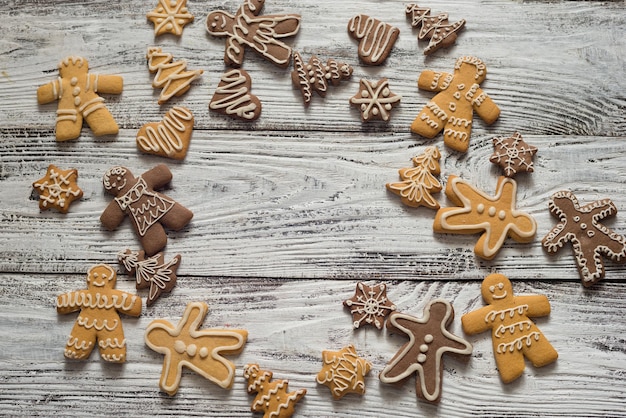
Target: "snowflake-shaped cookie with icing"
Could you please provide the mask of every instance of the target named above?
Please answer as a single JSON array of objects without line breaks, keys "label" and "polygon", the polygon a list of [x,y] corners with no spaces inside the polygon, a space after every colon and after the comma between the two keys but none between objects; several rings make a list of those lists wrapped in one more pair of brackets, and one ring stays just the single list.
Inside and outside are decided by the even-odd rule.
[{"label": "snowflake-shaped cookie with icing", "polygon": [[508,137],[501,136],[493,138],[494,152],[490,158],[490,162],[499,165],[503,168],[505,176],[512,178],[519,172],[533,172],[534,169],[532,160],[537,151],[537,148],[526,143],[519,132],[515,132],[512,136]]},{"label": "snowflake-shaped cookie with icing", "polygon": [[371,363],[357,355],[354,345],[351,344],[338,351],[325,350],[322,352],[323,360],[323,365],[321,371],[317,374],[316,379],[317,383],[325,385],[329,388],[334,399],[340,399],[345,395],[349,393],[356,393],[362,395],[365,393],[365,377],[371,369]]},{"label": "snowflake-shaped cookie with icing", "polygon": [[401,96],[394,94],[389,87],[389,83],[387,77],[377,81],[373,81],[361,79],[358,93],[350,98],[350,103],[355,106],[358,106],[361,113],[362,122],[367,122],[371,120],[381,120],[387,122],[390,118],[390,111],[401,101]]},{"label": "snowflake-shaped cookie with icing", "polygon": [[178,36],[182,35],[183,27],[194,20],[194,16],[189,12],[186,6],[187,0],[159,0],[157,7],[152,11],[147,14],[147,19],[154,24],[155,35],[158,36],[165,33],[169,33]]},{"label": "snowflake-shaped cookie with icing", "polygon": [[39,206],[42,211],[52,208],[56,209],[62,213],[67,213],[70,205],[74,200],[80,199],[83,195],[82,190],[78,187],[77,182],[78,173],[76,169],[62,170],[50,163],[45,176],[33,183],[33,188],[40,194]]},{"label": "snowflake-shaped cookie with icing", "polygon": [[396,310],[396,306],[387,298],[386,291],[386,285],[383,283],[371,286],[358,282],[356,288],[355,295],[351,298],[344,301],[344,306],[348,307],[353,317],[353,324],[354,328],[359,328],[362,323],[373,325],[380,330],[383,326],[386,318],[391,312]]}]

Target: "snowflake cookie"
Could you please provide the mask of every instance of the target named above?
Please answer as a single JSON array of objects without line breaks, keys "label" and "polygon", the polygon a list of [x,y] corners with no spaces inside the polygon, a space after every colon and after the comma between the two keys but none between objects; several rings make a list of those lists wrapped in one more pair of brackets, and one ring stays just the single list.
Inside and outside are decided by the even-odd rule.
[{"label": "snowflake cookie", "polygon": [[351,344],[338,351],[334,351],[326,350],[322,352],[323,364],[321,371],[317,374],[316,379],[317,383],[325,385],[329,388],[334,399],[340,399],[345,395],[349,393],[356,393],[362,395],[365,393],[365,377],[371,369],[371,363],[357,355],[354,345]]},{"label": "snowflake cookie", "polygon": [[154,24],[155,35],[158,36],[162,34],[169,33],[178,36],[182,35],[183,27],[194,20],[194,16],[187,10],[187,0],[159,0],[159,2],[155,9],[147,14],[147,19]]},{"label": "snowflake cookie", "polygon": [[343,303],[345,307],[349,308],[353,318],[353,324],[354,328],[359,328],[362,323],[373,325],[380,330],[383,327],[385,319],[391,312],[396,310],[396,306],[388,300],[386,292],[386,285],[383,283],[369,286],[359,281],[356,286],[355,295],[351,298],[344,301]]},{"label": "snowflake cookie", "polygon": [[390,118],[390,111],[401,101],[401,96],[390,91],[388,78],[384,78],[378,81],[371,81],[364,79],[360,80],[359,92],[349,99],[351,104],[358,107],[361,113],[362,122],[367,122],[371,120],[381,120],[387,122]]},{"label": "snowflake cookie", "polygon": [[62,170],[54,165],[50,164],[47,170],[46,176],[33,183],[33,188],[40,194],[39,202],[39,206],[42,211],[54,208],[63,213],[67,213],[70,205],[74,200],[80,199],[83,195],[82,190],[78,187],[77,182],[78,173],[76,169]]},{"label": "snowflake cookie", "polygon": [[532,160],[537,151],[537,148],[526,143],[519,132],[515,132],[512,136],[508,137],[501,136],[493,138],[494,152],[490,158],[490,162],[498,165],[503,168],[505,176],[509,177],[513,177],[519,172],[533,172],[534,169]]}]

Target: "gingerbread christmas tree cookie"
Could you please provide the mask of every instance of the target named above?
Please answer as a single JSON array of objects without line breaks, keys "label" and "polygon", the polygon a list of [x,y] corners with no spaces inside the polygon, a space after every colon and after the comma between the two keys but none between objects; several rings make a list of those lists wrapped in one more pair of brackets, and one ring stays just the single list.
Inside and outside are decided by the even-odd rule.
[{"label": "gingerbread christmas tree cookie", "polygon": [[82,57],[70,56],[59,63],[59,77],[55,80],[38,88],[37,93],[38,104],[45,104],[58,100],[58,106],[55,132],[57,141],[65,141],[79,138],[84,119],[89,126],[95,136],[113,135],[118,133],[118,126],[111,114],[104,104],[104,100],[98,93],[119,94],[123,91],[123,77],[115,75],[101,75],[89,73],[88,61]]},{"label": "gingerbread christmas tree cookie", "polygon": [[171,98],[175,96],[180,96],[187,92],[191,86],[191,83],[203,73],[203,70],[187,70],[187,63],[183,60],[174,61],[173,55],[162,51],[161,47],[149,47],[147,51],[148,68],[151,73],[156,73],[151,86],[156,89],[162,89],[158,100],[160,105],[166,102]]},{"label": "gingerbread christmas tree cookie", "polygon": [[142,302],[140,297],[115,289],[117,275],[109,265],[101,264],[93,267],[89,270],[87,280],[87,289],[66,293],[57,297],[56,305],[58,313],[65,314],[80,311],[65,347],[65,358],[83,360],[88,358],[93,349],[97,346],[103,359],[108,362],[123,363],[126,359],[126,343],[119,313],[134,316],[140,316],[142,308]]},{"label": "gingerbread christmas tree cookie", "polygon": [[247,364],[244,368],[244,376],[247,380],[247,391],[251,394],[256,393],[256,397],[253,401],[251,408],[252,412],[256,412],[263,413],[263,418],[289,418],[294,414],[296,405],[307,393],[306,389],[300,389],[290,392],[288,387],[289,381],[282,379],[276,380],[272,380],[274,374],[270,371],[261,369],[258,364]]},{"label": "gingerbread christmas tree cookie", "polygon": [[182,318],[176,326],[167,320],[158,319],[151,322],[148,326],[145,333],[145,342],[148,347],[165,356],[159,385],[162,390],[170,395],[175,395],[178,390],[184,367],[189,368],[201,376],[225,389],[230,388],[233,384],[235,372],[235,365],[223,356],[236,354],[242,351],[247,339],[248,331],[237,329],[199,329],[208,311],[208,305],[203,302],[188,303]]},{"label": "gingerbread christmas tree cookie", "polygon": [[411,20],[411,25],[416,28],[420,28],[418,35],[418,40],[429,39],[429,44],[424,51],[425,56],[431,54],[440,48],[452,45],[457,40],[457,33],[465,26],[466,20],[462,19],[451,24],[448,22],[448,13],[441,13],[434,15],[430,14],[431,9],[418,6],[417,4],[408,4],[406,7],[406,14]]},{"label": "gingerbread christmas tree cookie", "polygon": [[311,100],[314,92],[323,97],[325,96],[329,86],[336,86],[343,80],[349,79],[352,75],[353,69],[350,65],[338,62],[333,59],[328,59],[324,64],[317,56],[313,55],[306,64],[300,54],[295,52],[293,58],[293,63],[294,69],[291,73],[292,84],[299,89],[302,95],[305,106],[308,106]]},{"label": "gingerbread christmas tree cookie", "polygon": [[417,318],[407,314],[395,312],[390,315],[387,325],[389,332],[405,334],[409,339],[397,352],[380,374],[380,380],[384,383],[396,383],[402,381],[417,372],[416,392],[419,397],[431,402],[438,402],[441,396],[443,372],[443,355],[447,353],[463,355],[469,355],[472,351],[471,343],[451,333],[448,329],[454,318],[454,311],[452,306],[447,300],[437,299],[429,302],[424,309],[423,318]]},{"label": "gingerbread christmas tree cookie", "polygon": [[475,334],[491,329],[492,333],[493,349],[498,369],[503,382],[508,383],[518,378],[522,374],[525,367],[524,357],[529,359],[535,367],[542,367],[557,360],[558,354],[539,329],[529,318],[549,315],[550,311],[550,305],[546,296],[540,295],[518,296],[514,295],[511,283],[506,277],[500,274],[491,274],[485,278],[481,286],[482,297],[488,306],[483,307],[462,316],[463,330],[469,334]]},{"label": "gingerbread christmas tree cookie", "polygon": [[424,206],[433,209],[438,209],[440,205],[431,194],[441,191],[442,187],[440,182],[435,176],[440,174],[440,167],[439,160],[441,156],[439,149],[434,146],[426,148],[423,153],[413,158],[414,168],[404,168],[399,170],[401,182],[391,183],[385,184],[388,190],[400,196],[403,203],[409,206],[414,207]]},{"label": "gingerbread christmas tree cookie", "polygon": [[43,211],[53,208],[62,213],[67,213],[72,202],[81,198],[84,194],[77,184],[78,173],[76,169],[62,170],[54,165],[50,164],[44,177],[34,182],[33,187],[39,194],[39,208]]}]

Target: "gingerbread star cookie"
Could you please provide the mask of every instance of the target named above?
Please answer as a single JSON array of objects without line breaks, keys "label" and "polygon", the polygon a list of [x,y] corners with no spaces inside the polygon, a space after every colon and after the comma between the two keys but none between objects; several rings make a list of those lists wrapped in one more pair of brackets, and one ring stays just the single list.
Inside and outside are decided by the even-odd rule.
[{"label": "gingerbread star cookie", "polygon": [[509,279],[500,274],[491,274],[485,278],[481,286],[482,297],[488,305],[463,315],[461,319],[464,332],[468,334],[476,334],[491,329],[492,333],[493,350],[500,375],[503,382],[508,383],[518,378],[522,374],[525,367],[525,358],[529,359],[535,367],[541,367],[556,361],[558,357],[557,352],[530,318],[545,316],[550,313],[550,305],[546,296],[542,295],[515,296]]},{"label": "gingerbread star cookie", "polygon": [[244,368],[244,376],[247,380],[248,385],[247,390],[249,394],[257,393],[251,405],[251,411],[263,413],[263,418],[289,418],[294,414],[296,403],[300,401],[307,393],[306,389],[299,389],[295,391],[289,392],[288,381],[283,379],[273,380],[273,372],[261,369],[258,364],[247,364]]},{"label": "gingerbread star cookie", "polygon": [[381,120],[385,122],[389,121],[392,108],[396,106],[400,101],[402,97],[390,91],[388,79],[384,78],[378,81],[372,81],[364,79],[360,79],[360,85],[359,90],[350,100],[351,105],[358,107],[361,113],[361,118],[363,122],[367,122],[371,120]]},{"label": "gingerbread star cookie", "polygon": [[149,154],[157,155],[178,160],[184,159],[187,153],[193,128],[194,121],[194,117],[191,111],[187,108],[176,106],[169,110],[160,122],[154,122],[143,125],[138,132],[136,137],[136,141],[138,149],[143,152]]},{"label": "gingerbread star cookie", "polygon": [[604,219],[613,216],[617,213],[617,209],[613,202],[609,199],[596,200],[583,206],[580,205],[575,195],[569,191],[560,191],[551,196],[549,203],[550,212],[560,220],[543,239],[542,244],[545,250],[550,253],[557,253],[568,241],[572,243],[572,248],[583,285],[587,287],[591,286],[605,276],[605,270],[602,255],[616,262],[626,262],[626,237],[617,233],[600,222]]},{"label": "gingerbread star cookie", "polygon": [[453,334],[447,329],[454,319],[454,311],[452,306],[447,300],[437,299],[429,302],[425,308],[422,318],[416,318],[407,314],[395,312],[391,314],[387,323],[387,329],[391,332],[402,333],[409,337],[409,341],[401,347],[380,374],[380,380],[385,383],[396,383],[402,381],[417,372],[416,394],[420,397],[431,402],[439,402],[441,395],[443,371],[443,354],[450,353],[465,355],[471,354],[472,350],[471,344],[465,340]]},{"label": "gingerbread star cookie", "polygon": [[187,0],[159,0],[158,4],[155,9],[147,14],[147,19],[154,24],[155,35],[158,36],[162,34],[169,33],[178,36],[182,35],[183,27],[194,20],[194,16],[188,11],[187,4]]},{"label": "gingerbread star cookie", "polygon": [[145,333],[145,342],[148,347],[165,356],[159,385],[162,390],[172,396],[176,394],[181,380],[183,367],[187,367],[206,379],[228,390],[233,384],[236,366],[222,355],[233,355],[241,352],[247,340],[248,331],[238,329],[199,329],[208,311],[208,305],[203,302],[190,302],[187,306],[181,319],[176,326],[166,320],[158,319],[151,322],[148,326]]},{"label": "gingerbread star cookie", "polygon": [[329,388],[334,399],[340,399],[348,393],[354,393],[362,395],[365,393],[365,377],[371,369],[371,363],[357,355],[354,345],[351,344],[338,351],[325,350],[322,352],[323,364],[321,371],[317,374],[316,379],[317,383],[325,385]]},{"label": "gingerbread star cookie", "polygon": [[448,197],[458,207],[440,208],[436,214],[433,228],[435,232],[443,233],[470,234],[482,233],[474,248],[475,254],[482,258],[489,260],[494,258],[501,248],[506,238],[510,236],[515,241],[525,243],[531,242],[536,234],[537,225],[534,218],[525,212],[516,209],[516,199],[517,183],[513,180],[503,176],[499,176],[495,196],[490,196],[458,177],[451,175],[448,179],[445,192]]},{"label": "gingerbread star cookie", "polygon": [[109,265],[101,264],[93,267],[89,270],[87,280],[87,289],[65,293],[56,298],[57,313],[64,314],[80,311],[79,315],[73,327],[65,347],[65,358],[83,360],[88,358],[93,349],[97,346],[103,359],[108,362],[123,363],[126,359],[126,342],[119,313],[137,317],[141,314],[142,306],[141,298],[132,294],[115,289],[117,275]]},{"label": "gingerbread star cookie", "polygon": [[44,177],[34,182],[33,187],[39,194],[39,208],[43,211],[53,208],[62,213],[67,213],[72,202],[79,199],[83,196],[82,190],[78,187],[77,182],[78,173],[76,169],[61,170],[54,165],[50,164]]},{"label": "gingerbread star cookie", "polygon": [[519,172],[534,172],[533,158],[537,151],[537,148],[526,143],[519,132],[515,132],[512,136],[508,137],[501,136],[493,138],[494,153],[490,156],[490,162],[499,165],[504,171],[505,176],[513,178]]},{"label": "gingerbread star cookie", "polygon": [[387,317],[392,312],[396,310],[396,306],[387,298],[386,289],[386,285],[382,283],[371,286],[366,285],[365,283],[359,282],[356,286],[355,295],[351,298],[344,301],[343,303],[345,307],[349,308],[352,315],[354,328],[359,328],[363,323],[372,325],[381,330]]},{"label": "gingerbread star cookie", "polygon": [[434,146],[426,148],[423,153],[413,158],[414,167],[400,169],[399,174],[402,181],[394,183],[387,183],[386,188],[390,191],[400,196],[403,203],[409,206],[414,207],[424,206],[433,209],[438,209],[440,205],[431,194],[442,191],[442,185],[435,176],[440,174],[440,167],[439,160],[441,156],[439,149]]}]

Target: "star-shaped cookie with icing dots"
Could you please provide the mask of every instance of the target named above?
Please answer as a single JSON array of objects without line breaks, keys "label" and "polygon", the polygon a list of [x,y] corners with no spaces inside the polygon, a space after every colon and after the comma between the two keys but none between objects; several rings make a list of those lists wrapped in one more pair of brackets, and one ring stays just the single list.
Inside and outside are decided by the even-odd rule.
[{"label": "star-shaped cookie with icing dots", "polygon": [[159,2],[155,9],[147,14],[147,19],[154,24],[155,35],[158,36],[162,34],[169,33],[178,36],[182,35],[183,27],[194,20],[194,16],[189,12],[186,6],[188,0],[159,0]]},{"label": "star-shaped cookie with icing dots", "polygon": [[355,293],[353,297],[344,301],[343,303],[345,307],[349,308],[352,315],[354,328],[359,328],[362,323],[373,325],[380,330],[383,326],[386,318],[391,312],[396,310],[396,306],[387,298],[386,289],[386,285],[382,283],[371,286],[358,282],[356,288]]},{"label": "star-shaped cookie with icing dots", "polygon": [[367,122],[371,120],[381,120],[385,122],[389,121],[392,108],[396,106],[401,101],[401,96],[392,92],[389,87],[389,83],[387,77],[377,81],[373,81],[362,79],[360,81],[359,92],[349,99],[351,104],[358,107],[361,113],[362,122]]},{"label": "star-shaped cookie with icing dots", "polygon": [[82,190],[78,187],[77,182],[78,173],[76,169],[62,170],[52,164],[50,164],[44,177],[34,182],[32,187],[40,194],[39,203],[40,210],[44,211],[53,208],[57,209],[60,213],[67,213],[70,205],[74,200],[80,199],[83,195]]}]

